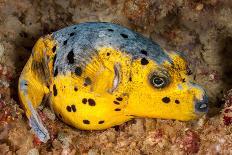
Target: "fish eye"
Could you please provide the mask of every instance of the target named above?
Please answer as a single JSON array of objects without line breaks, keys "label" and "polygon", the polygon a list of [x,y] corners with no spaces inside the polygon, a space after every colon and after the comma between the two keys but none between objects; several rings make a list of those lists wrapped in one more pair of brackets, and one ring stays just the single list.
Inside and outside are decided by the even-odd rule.
[{"label": "fish eye", "polygon": [[168,77],[160,75],[154,74],[153,74],[150,79],[150,83],[156,88],[163,88],[168,85],[169,82]]}]

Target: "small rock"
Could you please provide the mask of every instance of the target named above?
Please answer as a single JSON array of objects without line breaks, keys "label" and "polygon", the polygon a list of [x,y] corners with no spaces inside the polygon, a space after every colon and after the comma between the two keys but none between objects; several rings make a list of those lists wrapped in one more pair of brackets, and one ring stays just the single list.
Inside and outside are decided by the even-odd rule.
[{"label": "small rock", "polygon": [[61,143],[62,141],[63,148],[66,149],[64,148],[69,148],[70,143],[72,142],[70,136],[69,137],[66,133],[62,132],[58,132],[57,140],[58,139]]},{"label": "small rock", "polygon": [[39,155],[39,153],[38,149],[34,148],[30,150],[29,150],[27,154],[28,155]]},{"label": "small rock", "polygon": [[197,153],[199,151],[200,145],[200,139],[199,135],[195,132],[189,129],[188,128],[185,132],[185,135],[182,140],[182,144],[180,144],[180,148],[181,148],[187,153]]},{"label": "small rock", "polygon": [[68,9],[67,8],[69,5],[69,1],[63,0],[56,0],[55,3],[64,9]]},{"label": "small rock", "polygon": [[91,149],[88,151],[88,155],[97,155],[98,154],[97,150]]},{"label": "small rock", "polygon": [[196,9],[197,11],[201,11],[204,7],[204,5],[202,4],[197,4]]},{"label": "small rock", "polygon": [[164,138],[163,131],[161,129],[157,129],[156,131],[149,132],[147,137],[146,138],[144,142],[145,145],[148,145],[153,146],[160,143],[163,143]]},{"label": "small rock", "polygon": [[53,121],[54,121],[56,117],[54,113],[50,110],[46,108],[45,109],[44,107],[43,112],[47,118]]}]

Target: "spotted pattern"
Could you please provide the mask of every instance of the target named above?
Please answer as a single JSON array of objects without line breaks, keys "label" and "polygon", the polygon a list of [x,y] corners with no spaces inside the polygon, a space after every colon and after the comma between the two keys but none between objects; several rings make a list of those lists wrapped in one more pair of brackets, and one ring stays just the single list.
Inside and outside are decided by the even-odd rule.
[{"label": "spotted pattern", "polygon": [[165,103],[169,103],[171,101],[169,97],[165,97],[161,99],[163,100],[162,101]]},{"label": "spotted pattern", "polygon": [[55,78],[58,74],[58,68],[56,67],[54,71],[54,76]]},{"label": "spotted pattern", "polygon": [[146,50],[142,50],[140,51],[141,53],[142,54],[146,56],[148,55],[148,52]]},{"label": "spotted pattern", "polygon": [[117,97],[115,102],[114,100],[113,102],[114,104],[119,105],[120,105],[120,102],[124,99],[121,97]]},{"label": "spotted pattern", "polygon": [[56,61],[57,55],[55,53],[53,60],[53,67],[54,69],[54,65]]},{"label": "spotted pattern", "polygon": [[82,101],[83,104],[86,104],[88,102],[89,105],[91,106],[95,106],[96,104],[95,100],[90,98],[89,99],[83,98]]},{"label": "spotted pattern", "polygon": [[74,54],[73,50],[72,50],[68,53],[67,58],[69,64],[73,64],[74,62]]},{"label": "spotted pattern", "polygon": [[85,98],[83,98],[82,101],[83,104],[86,104],[88,100]]},{"label": "spotted pattern", "polygon": [[[90,23],[83,23],[65,28],[60,30],[53,33],[52,36],[59,46],[59,48],[56,48],[56,53],[59,53],[57,61],[55,64],[55,67],[59,66],[59,74],[66,74],[68,71],[75,72],[75,68],[72,66],[77,66],[79,65],[82,69],[85,68],[89,61],[98,51],[99,47],[108,47],[122,51],[133,56],[133,58],[137,58],[141,56],[142,53],[145,57],[149,51],[149,57],[153,60],[159,64],[163,63],[164,61],[168,61],[171,63],[172,61],[168,55],[161,49],[159,45],[137,33],[119,25],[115,24],[102,22],[102,23],[96,22],[98,23],[92,22]],[[64,63],[63,60],[72,49],[74,53],[75,62],[71,65],[68,63]],[[76,74],[80,76],[80,73]]]},{"label": "spotted pattern", "polygon": [[96,104],[94,100],[92,99],[88,99],[88,102],[90,106],[95,106]]},{"label": "spotted pattern", "polygon": [[128,35],[126,34],[122,34],[124,33],[120,34],[122,37],[126,39],[127,37],[128,39]]},{"label": "spotted pattern", "polygon": [[[53,46],[52,51],[54,53],[53,62],[53,74],[55,78],[58,74],[67,75],[66,73],[72,73],[72,75],[83,76],[80,80],[84,79],[81,84],[85,86],[91,85],[94,78],[86,77],[90,70],[85,70],[87,66],[87,69],[95,55],[99,56],[97,52],[100,47],[105,47],[107,44],[109,48],[116,49],[130,55],[132,60],[137,59],[139,63],[145,67],[146,64],[152,65],[154,60],[158,64],[165,61],[171,61],[167,55],[163,51],[159,46],[134,32],[113,24],[110,24],[106,26],[103,23],[95,25],[82,27],[83,24],[55,32],[52,36],[59,46]],[[119,110],[124,112],[124,106],[120,106],[126,98],[117,97],[111,100],[110,106],[114,106],[114,108],[110,109],[114,116],[120,114]],[[99,106],[100,104],[96,98],[98,96],[94,96],[94,98],[90,98],[86,95],[82,100],[80,98],[77,102],[81,103],[81,102],[85,105],[80,105],[82,107],[87,107],[89,111],[89,109],[97,109],[92,106]],[[91,118],[91,114],[89,117],[84,114],[87,117],[80,117],[77,119],[84,118],[80,120],[84,124],[100,124],[104,124],[106,120],[103,117],[95,122]],[[63,110],[70,112],[79,112],[79,106],[69,103],[69,105],[65,105]],[[79,92],[82,88],[88,91],[92,90],[87,87],[83,88],[82,85],[74,86],[69,87],[67,84],[67,87],[78,93],[74,95],[78,95],[80,93],[79,97],[83,95]],[[58,83],[53,85],[53,90],[52,92],[54,96],[58,96],[58,92],[57,88],[59,88],[59,96],[63,93],[60,89],[64,90]],[[168,97],[164,97],[161,99],[163,103],[168,103],[172,100]],[[107,56],[114,55],[113,51],[112,52],[104,53],[104,59],[106,55]],[[127,75],[131,77],[124,76],[128,79],[125,80],[133,81],[131,75]],[[180,104],[180,100],[174,99],[174,103]],[[68,117],[72,117],[72,115],[63,115]],[[57,115],[61,118],[63,117],[60,114]],[[107,121],[107,125],[111,123]],[[86,128],[91,128],[91,125]],[[147,57],[149,51],[149,58]],[[149,60],[153,60],[149,63]],[[66,104],[66,102],[61,103]],[[146,67],[149,69],[149,66]],[[182,80],[185,82],[185,79]],[[109,57],[106,59],[110,59]]]},{"label": "spotted pattern", "polygon": [[67,45],[67,41],[66,39],[63,43],[64,46]]},{"label": "spotted pattern", "polygon": [[116,108],[115,111],[121,111],[121,109],[120,108]]},{"label": "spotted pattern", "polygon": [[78,87],[76,85],[74,88],[74,91],[78,91]]},{"label": "spotted pattern", "polygon": [[115,103],[113,104],[119,105],[120,103],[116,101],[112,101]]},{"label": "spotted pattern", "polygon": [[55,45],[52,49],[53,53],[57,52],[56,51],[56,47]]},{"label": "spotted pattern", "polygon": [[176,105],[177,104],[180,104],[180,101],[179,100],[175,100]]},{"label": "spotted pattern", "polygon": [[108,29],[108,31],[113,32],[115,30],[111,29]]},{"label": "spotted pattern", "polygon": [[75,105],[70,105],[72,106],[66,106],[66,110],[69,112],[76,112],[77,110]]},{"label": "spotted pattern", "polygon": [[122,101],[124,99],[121,97],[117,97],[116,100],[118,101]]},{"label": "spotted pattern", "polygon": [[91,84],[92,82],[90,78],[88,77],[85,78],[84,86],[92,85]]},{"label": "spotted pattern", "polygon": [[90,124],[90,121],[88,120],[83,120],[83,123],[86,124]]},{"label": "spotted pattern", "polygon": [[126,53],[131,55],[135,58],[138,58],[142,54],[146,57],[149,51],[149,57],[153,60],[160,64],[166,61],[172,62],[169,56],[161,49],[159,45],[137,33],[119,25],[105,22],[99,23],[92,22],[90,23],[83,23],[65,28],[60,30],[53,33],[52,36],[56,41],[60,48],[56,48],[56,52],[59,53],[58,60],[57,58],[56,66],[59,66],[59,73],[65,74],[68,71],[74,72],[75,70],[72,65],[63,62],[63,58],[67,56],[67,55],[72,49],[74,53],[75,60],[74,64],[77,66],[78,64],[83,69],[91,58],[96,54],[96,50],[100,47],[110,46],[110,48],[117,49],[121,51],[125,51]]},{"label": "spotted pattern", "polygon": [[77,76],[81,76],[82,75],[82,71],[81,67],[76,67],[75,72],[75,73]]},{"label": "spotted pattern", "polygon": [[71,105],[71,108],[73,112],[76,112],[76,106],[75,105]]},{"label": "spotted pattern", "polygon": [[98,124],[102,124],[106,121],[102,120],[98,122]]},{"label": "spotted pattern", "polygon": [[67,106],[66,109],[68,112],[71,112],[72,110],[71,106]]},{"label": "spotted pattern", "polygon": [[53,67],[55,66],[56,59],[57,57],[56,53],[53,58],[53,65],[52,63],[53,68],[55,68],[54,73],[53,74],[55,78],[58,74],[58,67]]},{"label": "spotted pattern", "polygon": [[142,58],[141,61],[142,66],[143,65],[147,65],[149,62],[146,58]]},{"label": "spotted pattern", "polygon": [[56,96],[57,96],[58,92],[55,84],[53,86],[53,95]]},{"label": "spotted pattern", "polygon": [[75,32],[71,32],[73,33],[70,33],[70,37],[75,35]]}]

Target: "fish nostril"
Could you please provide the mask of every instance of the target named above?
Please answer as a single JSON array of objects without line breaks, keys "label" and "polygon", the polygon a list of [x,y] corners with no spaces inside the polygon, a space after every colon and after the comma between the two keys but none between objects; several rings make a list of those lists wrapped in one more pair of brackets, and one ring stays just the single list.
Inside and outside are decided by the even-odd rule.
[{"label": "fish nostril", "polygon": [[196,101],[195,106],[196,113],[197,112],[207,112],[208,110],[208,98],[205,94],[203,98],[203,99],[199,101],[200,100]]}]

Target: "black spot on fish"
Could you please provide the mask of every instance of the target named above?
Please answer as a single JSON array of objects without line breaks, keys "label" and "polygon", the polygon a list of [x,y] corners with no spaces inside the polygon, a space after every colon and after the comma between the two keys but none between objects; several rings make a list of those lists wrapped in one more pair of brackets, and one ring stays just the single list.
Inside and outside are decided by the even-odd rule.
[{"label": "black spot on fish", "polygon": [[84,86],[92,85],[91,84],[92,82],[90,78],[88,77],[85,78]]},{"label": "black spot on fish", "polygon": [[57,52],[56,51],[56,47],[55,45],[52,49],[53,53]]},{"label": "black spot on fish", "polygon": [[72,28],[74,29],[78,28],[76,27]]},{"label": "black spot on fish", "polygon": [[108,31],[113,32],[115,30],[111,29],[108,29]]},{"label": "black spot on fish", "polygon": [[112,101],[115,102],[113,103],[119,105],[120,103],[116,101]]},{"label": "black spot on fish", "polygon": [[95,106],[96,104],[94,100],[92,99],[88,99],[88,102],[90,106]]},{"label": "black spot on fish", "polygon": [[63,45],[67,45],[67,41],[66,39],[63,43]]},{"label": "black spot on fish", "polygon": [[124,99],[121,97],[117,97],[116,100],[121,101]]},{"label": "black spot on fish", "polygon": [[178,104],[181,102],[179,100],[175,100],[175,103]]},{"label": "black spot on fish", "polygon": [[58,92],[57,91],[55,83],[53,86],[53,95],[56,96],[57,96]]},{"label": "black spot on fish", "polygon": [[58,68],[56,66],[54,73],[54,77],[56,77],[58,74]]},{"label": "black spot on fish", "polygon": [[186,82],[185,78],[183,78],[182,81],[183,83]]},{"label": "black spot on fish", "polygon": [[90,121],[88,120],[83,120],[83,123],[86,124],[90,124]]},{"label": "black spot on fish", "polygon": [[170,102],[170,98],[169,97],[166,97],[162,98],[162,101],[165,103],[169,103]]},{"label": "black spot on fish", "polygon": [[74,62],[74,54],[73,50],[72,50],[68,53],[67,58],[69,64],[73,64]]},{"label": "black spot on fish", "polygon": [[75,72],[75,73],[77,76],[81,76],[82,72],[82,71],[81,67],[76,67]]},{"label": "black spot on fish", "polygon": [[116,108],[115,111],[121,111],[121,109],[120,108]]},{"label": "black spot on fish", "polygon": [[147,56],[148,55],[147,51],[143,50],[139,51],[142,52],[140,53]]},{"label": "black spot on fish", "polygon": [[132,81],[132,77],[129,77],[129,81]]},{"label": "black spot on fish", "polygon": [[124,38],[128,38],[128,35],[121,33],[123,34],[119,34]]},{"label": "black spot on fish", "polygon": [[78,87],[76,85],[74,88],[74,91],[78,91]]},{"label": "black spot on fish", "polygon": [[143,65],[147,65],[149,62],[146,58],[142,58],[141,61],[142,66]]},{"label": "black spot on fish", "polygon": [[75,34],[73,31],[71,34],[70,32],[70,36],[74,36]]},{"label": "black spot on fish", "polygon": [[110,56],[110,54],[111,53],[107,52],[107,56]]},{"label": "black spot on fish", "polygon": [[76,112],[76,106],[75,105],[71,105],[71,108],[73,112]]},{"label": "black spot on fish", "polygon": [[71,112],[72,108],[69,106],[67,106],[66,109],[68,112]]},{"label": "black spot on fish", "polygon": [[87,99],[85,98],[83,98],[82,101],[83,104],[86,104],[87,103]]},{"label": "black spot on fish", "polygon": [[53,69],[56,61],[57,55],[55,53],[53,60]]},{"label": "black spot on fish", "polygon": [[98,124],[102,124],[106,121],[102,120],[98,122]]}]

